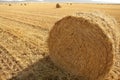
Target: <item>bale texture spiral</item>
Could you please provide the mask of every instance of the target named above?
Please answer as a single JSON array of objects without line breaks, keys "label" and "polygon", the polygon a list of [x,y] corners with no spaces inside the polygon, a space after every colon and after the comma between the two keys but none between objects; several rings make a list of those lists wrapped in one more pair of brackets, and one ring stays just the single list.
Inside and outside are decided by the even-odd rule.
[{"label": "bale texture spiral", "polygon": [[50,32],[50,34],[48,40],[48,45],[50,53],[50,56],[52,60],[56,65],[72,74],[82,77],[83,80],[104,80],[110,73],[113,68],[114,68],[115,64],[114,63],[118,60],[114,57],[119,54],[119,29],[116,22],[113,18],[110,18],[110,17],[100,13],[88,13],[82,12],[78,14],[80,15],[74,16],[67,16],[55,23],[55,24]]}]

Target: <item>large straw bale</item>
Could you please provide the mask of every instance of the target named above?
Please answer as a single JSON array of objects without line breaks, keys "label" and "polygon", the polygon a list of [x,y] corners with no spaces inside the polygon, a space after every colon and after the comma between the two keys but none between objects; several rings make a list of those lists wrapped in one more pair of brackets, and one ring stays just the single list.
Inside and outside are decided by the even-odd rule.
[{"label": "large straw bale", "polygon": [[[48,45],[50,53],[50,56],[52,60],[56,65],[72,74],[83,77],[83,79],[88,80],[103,80],[111,74],[112,74],[113,70],[115,70],[116,65],[114,64],[119,60],[115,57],[118,56],[119,50],[119,29],[117,24],[115,20],[112,18],[108,16],[101,13],[88,13],[82,12],[75,16],[67,16],[55,23],[55,24],[50,32],[50,34],[48,40]],[[118,78],[118,77],[119,76],[115,77]],[[119,79],[114,79],[117,80]]]}]

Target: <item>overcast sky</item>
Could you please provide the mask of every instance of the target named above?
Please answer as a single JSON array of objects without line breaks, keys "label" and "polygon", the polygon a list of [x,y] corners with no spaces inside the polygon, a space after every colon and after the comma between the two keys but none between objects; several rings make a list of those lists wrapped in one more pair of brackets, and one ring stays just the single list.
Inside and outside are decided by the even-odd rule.
[{"label": "overcast sky", "polygon": [[0,0],[1,1],[37,1],[50,2],[96,2],[109,3],[120,3],[120,0]]}]

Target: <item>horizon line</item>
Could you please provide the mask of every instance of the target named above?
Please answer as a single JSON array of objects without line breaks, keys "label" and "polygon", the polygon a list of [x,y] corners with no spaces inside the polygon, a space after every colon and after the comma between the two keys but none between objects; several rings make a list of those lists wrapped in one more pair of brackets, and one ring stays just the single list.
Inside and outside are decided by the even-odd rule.
[{"label": "horizon line", "polygon": [[48,3],[46,2],[53,3],[96,3],[100,4],[98,3],[102,4],[100,3],[105,4],[120,4],[120,3],[116,2],[108,2],[96,1],[86,2],[74,1],[73,2],[67,1],[0,1],[1,2],[43,2]]}]

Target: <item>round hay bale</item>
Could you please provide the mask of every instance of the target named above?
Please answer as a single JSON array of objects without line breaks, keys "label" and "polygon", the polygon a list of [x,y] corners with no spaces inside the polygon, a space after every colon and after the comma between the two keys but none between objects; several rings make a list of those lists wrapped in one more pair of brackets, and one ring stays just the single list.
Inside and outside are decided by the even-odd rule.
[{"label": "round hay bale", "polygon": [[28,4],[24,3],[24,7],[25,6]]},{"label": "round hay bale", "polygon": [[69,16],[65,17],[57,22],[55,24],[50,32],[50,34],[48,40],[48,45],[51,59],[57,66],[74,75],[83,77],[86,80],[102,80],[107,76],[108,76],[115,65],[114,66],[115,59],[116,61],[115,56],[118,54],[119,50],[119,30],[115,21],[115,20],[105,15],[96,13],[79,13],[79,15],[77,16]]},{"label": "round hay bale", "polygon": [[9,6],[12,6],[10,3]]},{"label": "round hay bale", "polygon": [[69,4],[72,5],[72,3]]},{"label": "round hay bale", "polygon": [[60,4],[58,2],[56,5],[56,8],[61,8]]}]

